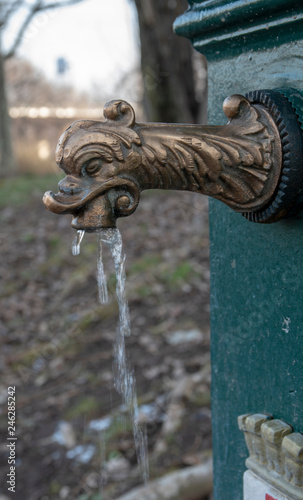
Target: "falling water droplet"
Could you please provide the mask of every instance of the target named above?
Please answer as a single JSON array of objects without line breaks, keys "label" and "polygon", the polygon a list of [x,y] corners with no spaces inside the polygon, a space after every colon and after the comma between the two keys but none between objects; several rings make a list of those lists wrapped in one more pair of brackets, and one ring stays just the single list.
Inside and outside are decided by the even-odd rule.
[{"label": "falling water droplet", "polygon": [[72,255],[76,255],[75,256],[80,254],[80,246],[84,236],[85,232],[85,230],[77,230],[77,234],[72,244]]},{"label": "falling water droplet", "polygon": [[107,282],[105,273],[104,268],[102,254],[102,242],[101,237],[102,236],[98,235],[98,248],[97,269],[97,277],[98,289],[99,299],[102,304],[107,303],[108,301],[108,293]]}]

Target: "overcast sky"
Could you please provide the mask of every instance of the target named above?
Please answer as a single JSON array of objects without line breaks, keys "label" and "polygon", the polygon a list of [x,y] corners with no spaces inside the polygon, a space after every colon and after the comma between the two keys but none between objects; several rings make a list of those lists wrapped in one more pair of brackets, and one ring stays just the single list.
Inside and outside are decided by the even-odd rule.
[{"label": "overcast sky", "polygon": [[[59,78],[67,82],[71,82],[79,89],[88,91],[99,86],[107,95],[111,95],[111,90],[126,73],[139,66],[139,41],[136,17],[136,13],[129,0],[86,0],[85,2],[75,6],[54,11],[47,11],[36,16],[26,32],[23,42],[18,51],[18,55],[25,57],[41,69],[50,79]],[[56,62],[57,58],[65,58],[70,68],[62,78],[56,74]],[[4,34],[4,44],[7,46],[14,33],[21,15],[9,27]]]}]

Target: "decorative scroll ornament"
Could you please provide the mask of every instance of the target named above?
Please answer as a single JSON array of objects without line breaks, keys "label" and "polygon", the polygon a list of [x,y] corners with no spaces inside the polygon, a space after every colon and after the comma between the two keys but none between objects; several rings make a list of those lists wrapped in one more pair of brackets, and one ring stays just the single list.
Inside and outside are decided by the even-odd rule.
[{"label": "decorative scroll ornament", "polygon": [[249,453],[249,457],[246,461],[247,468],[277,489],[293,500],[303,500],[303,435],[299,433],[294,433],[292,427],[281,420],[275,419],[268,415],[262,414],[248,415],[238,416],[238,423],[239,427],[244,433],[246,443]]},{"label": "decorative scroll ornament", "polygon": [[228,119],[228,124],[223,126],[209,126],[178,124],[146,123],[136,124],[133,107],[124,101],[111,101],[104,108],[105,121],[80,120],[75,122],[64,132],[59,141],[56,156],[57,163],[67,175],[59,184],[59,194],[45,193],[44,202],[47,208],[56,213],[70,213],[74,216],[72,224],[77,229],[95,230],[101,227],[114,227],[117,218],[131,214],[138,206],[140,191],[152,188],[186,190],[208,195],[223,202],[237,212],[259,214],[259,222],[271,222],[281,217],[272,210],[268,210],[270,200],[274,199],[283,171],[284,150],[281,141],[279,125],[265,102],[251,104],[246,97],[235,95],[226,99],[223,106],[224,112]]}]

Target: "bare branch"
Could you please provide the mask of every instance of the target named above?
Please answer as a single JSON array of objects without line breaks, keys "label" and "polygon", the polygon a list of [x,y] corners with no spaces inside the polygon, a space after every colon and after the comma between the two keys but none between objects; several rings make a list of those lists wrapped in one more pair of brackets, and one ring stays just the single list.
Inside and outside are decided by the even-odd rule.
[{"label": "bare branch", "polygon": [[41,7],[41,2],[42,1],[38,0],[37,1],[31,9],[25,19],[21,26],[13,44],[11,48],[8,52],[8,53],[4,55],[4,58],[7,59],[13,56],[16,50],[20,44],[24,34],[26,30],[33,18],[39,11]]},{"label": "bare branch", "polygon": [[48,4],[43,4],[43,1],[39,10],[47,10],[56,8],[65,7],[77,4],[87,0],[61,0],[63,1],[58,1],[52,2]]},{"label": "bare branch", "polygon": [[[2,1],[0,3],[0,29],[8,22],[11,16],[17,9],[21,7],[24,2],[24,0],[14,0],[10,2],[6,2]],[[5,10],[6,7],[6,12]]]},{"label": "bare branch", "polygon": [[[35,4],[31,8],[20,28],[13,44],[9,51],[4,56],[5,59],[12,57],[15,53],[20,44],[25,33],[30,23],[35,16],[40,12],[53,9],[71,6],[85,1],[87,0],[66,0],[51,2],[47,4],[42,0],[37,0]],[[23,0],[16,0],[16,3],[23,3]]]}]

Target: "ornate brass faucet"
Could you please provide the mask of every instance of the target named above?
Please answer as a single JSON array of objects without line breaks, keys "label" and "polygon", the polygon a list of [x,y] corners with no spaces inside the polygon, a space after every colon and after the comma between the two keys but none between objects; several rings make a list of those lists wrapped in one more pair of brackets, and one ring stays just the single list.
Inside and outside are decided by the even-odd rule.
[{"label": "ornate brass faucet", "polygon": [[186,190],[208,195],[221,201],[251,221],[267,223],[274,222],[284,217],[294,204],[299,194],[303,178],[303,145],[301,128],[295,112],[287,98],[279,91],[254,91],[246,97],[235,94],[224,101],[223,108],[229,122],[222,126],[208,126],[181,124],[136,123],[134,109],[126,101],[111,101],[104,108],[105,121],[80,120],[75,122],[64,132],[59,141],[56,153],[56,163],[67,175],[59,184],[59,193],[46,192],[43,200],[46,207],[54,213],[73,215],[72,227],[91,231],[116,225],[116,218],[132,214],[139,204],[140,191],[148,189],[163,189]]}]

